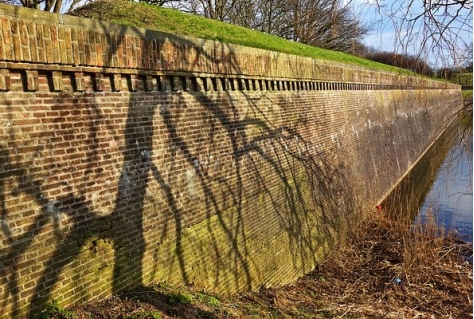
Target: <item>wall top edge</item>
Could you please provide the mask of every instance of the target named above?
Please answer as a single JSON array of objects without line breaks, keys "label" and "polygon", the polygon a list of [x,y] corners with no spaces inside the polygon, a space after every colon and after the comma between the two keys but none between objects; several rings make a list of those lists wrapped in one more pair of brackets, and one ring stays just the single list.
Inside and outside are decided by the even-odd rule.
[{"label": "wall top edge", "polygon": [[5,16],[18,19],[27,20],[31,20],[37,23],[42,23],[50,25],[62,25],[71,28],[77,28],[115,34],[137,36],[146,39],[168,40],[196,45],[204,47],[217,48],[225,48],[233,50],[256,51],[265,51],[280,55],[285,53],[278,52],[261,49],[247,47],[233,44],[224,43],[217,41],[204,39],[182,35],[162,32],[160,31],[124,25],[98,20],[73,16],[64,14],[60,14],[34,9],[0,3],[0,16]]},{"label": "wall top edge", "polygon": [[321,64],[348,66],[357,68],[366,69],[362,67],[319,59],[289,54],[281,52],[249,47],[233,44],[176,34],[169,33],[137,27],[117,24],[105,21],[96,20],[68,15],[48,12],[6,4],[0,4],[0,16],[7,16],[13,18],[25,20],[31,20],[37,23],[43,23],[49,25],[60,25],[72,28],[77,28],[114,34],[137,36],[146,39],[166,40],[208,48],[218,49],[239,52],[245,52],[255,54],[260,52],[273,56],[283,56],[287,59],[302,60],[315,60]]},{"label": "wall top edge", "polygon": [[[201,65],[197,71],[194,67],[193,71],[208,73],[227,73],[246,75],[258,75],[274,77],[297,77],[309,79],[322,77],[326,80],[335,79],[342,80],[336,77],[351,77],[353,82],[359,82],[353,79],[359,78],[366,82],[376,82],[381,81],[377,77],[389,77],[394,81],[404,81],[409,78],[418,82],[421,78],[348,64],[272,51],[175,34],[90,19],[48,12],[6,4],[0,4],[0,17],[23,22],[52,27],[59,26],[69,30],[83,30],[88,32],[93,31],[97,34],[128,36],[191,47],[197,47],[213,55],[209,61],[200,61]],[[167,57],[161,52],[161,57],[157,57],[153,50],[144,49],[150,55],[140,61],[137,57],[144,51],[137,47],[128,51],[122,55],[113,57],[118,61],[105,61],[108,52],[107,48],[93,52],[80,51],[80,45],[71,45],[71,38],[63,40],[62,46],[69,42],[70,47],[63,46],[65,52],[54,52],[59,48],[49,48],[50,52],[44,52],[48,47],[39,48],[34,44],[27,50],[23,44],[15,46],[14,42],[9,49],[13,52],[7,57],[7,49],[0,53],[0,61],[27,63],[41,63],[54,64],[62,66],[81,66],[141,69],[163,70],[169,67],[178,67],[177,71],[189,71],[189,61],[181,61],[181,65],[174,60],[187,58]],[[237,59],[240,64],[237,69],[240,73],[236,73],[234,68],[235,60],[214,62],[222,58],[219,54],[242,55]],[[23,35],[17,31],[16,41],[20,42]],[[218,64],[212,67],[202,65],[210,62]],[[31,55],[23,53],[29,50],[38,50]],[[97,40],[90,40],[92,51]],[[130,61],[130,54],[135,55],[135,61]],[[255,60],[249,62],[247,56],[253,56]],[[10,25],[0,23],[0,29]],[[4,35],[13,31],[3,29]],[[159,64],[150,62],[153,59],[157,59]],[[27,36],[35,38],[37,34]],[[210,70],[203,70],[206,66]],[[323,75],[329,72],[334,74]],[[15,37],[12,32],[11,37]]]},{"label": "wall top edge", "polygon": [[105,21],[79,17],[63,14],[59,14],[23,7],[0,3],[0,16],[7,16],[13,18],[27,20],[31,20],[37,23],[42,23],[50,25],[60,25],[72,28],[76,28],[113,34],[136,36],[146,39],[152,39],[175,42],[209,48],[240,52],[254,53],[263,52],[268,55],[279,56],[284,56],[287,58],[298,60],[316,60],[320,63],[325,64],[333,64],[348,65],[331,61],[289,54],[281,52],[262,49],[222,42],[183,35],[163,32],[155,30],[138,27],[117,24]]}]

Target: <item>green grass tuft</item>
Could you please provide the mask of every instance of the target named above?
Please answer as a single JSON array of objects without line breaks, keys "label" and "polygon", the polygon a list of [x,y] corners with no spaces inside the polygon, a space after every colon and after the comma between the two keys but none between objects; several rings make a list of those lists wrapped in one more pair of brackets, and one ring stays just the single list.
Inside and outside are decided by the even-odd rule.
[{"label": "green grass tuft", "polygon": [[53,300],[46,305],[41,312],[33,316],[33,319],[47,319],[51,318],[64,319],[75,319],[75,316],[74,312],[65,309],[61,306],[59,304],[57,300]]},{"label": "green grass tuft", "polygon": [[472,89],[470,90],[462,90],[462,94],[464,98],[473,98],[473,91]]},{"label": "green grass tuft", "polygon": [[173,295],[170,297],[169,302],[172,304],[184,304],[182,305],[190,304],[192,303],[194,298],[192,295],[183,293],[178,293],[180,294]]}]

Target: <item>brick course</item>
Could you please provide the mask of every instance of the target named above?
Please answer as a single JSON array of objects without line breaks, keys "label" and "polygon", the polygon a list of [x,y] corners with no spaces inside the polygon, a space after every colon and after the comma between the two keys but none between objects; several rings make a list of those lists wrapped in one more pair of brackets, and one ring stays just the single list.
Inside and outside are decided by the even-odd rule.
[{"label": "brick course", "polygon": [[334,243],[388,192],[438,136],[461,105],[460,87],[427,79],[378,72],[306,58],[200,40],[8,6],[0,5],[0,224],[0,318],[26,316],[53,298],[65,306],[91,301],[134,286],[164,281],[174,284],[191,284],[223,294],[286,284],[313,269]]}]

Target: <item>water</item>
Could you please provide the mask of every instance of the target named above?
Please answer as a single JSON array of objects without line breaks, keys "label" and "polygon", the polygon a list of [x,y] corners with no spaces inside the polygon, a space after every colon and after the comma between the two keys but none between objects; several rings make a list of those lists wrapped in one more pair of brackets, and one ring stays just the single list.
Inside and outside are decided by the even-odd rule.
[{"label": "water", "polygon": [[473,243],[473,191],[472,180],[473,158],[473,138],[472,129],[467,129],[460,126],[458,134],[462,134],[455,141],[436,176],[434,181],[425,198],[420,210],[417,220],[424,219],[428,211],[431,210],[438,224],[446,229],[455,231],[463,241]]}]

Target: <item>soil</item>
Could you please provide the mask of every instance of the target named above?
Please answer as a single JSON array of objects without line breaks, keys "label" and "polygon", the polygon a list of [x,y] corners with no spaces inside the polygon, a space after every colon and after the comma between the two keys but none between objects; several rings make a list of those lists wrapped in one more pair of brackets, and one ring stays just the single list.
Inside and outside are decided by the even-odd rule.
[{"label": "soil", "polygon": [[342,243],[334,252],[310,274],[303,277],[291,286],[263,289],[257,292],[227,296],[219,296],[190,287],[171,287],[163,283],[152,287],[140,287],[105,300],[71,309],[76,318],[212,318],[398,318],[472,318],[473,303],[472,298],[473,287],[472,266],[463,256],[472,256],[472,245],[460,241],[451,234],[433,238],[433,230],[428,227],[403,231],[389,223],[385,218],[378,217],[375,212],[370,221],[346,243]]}]

